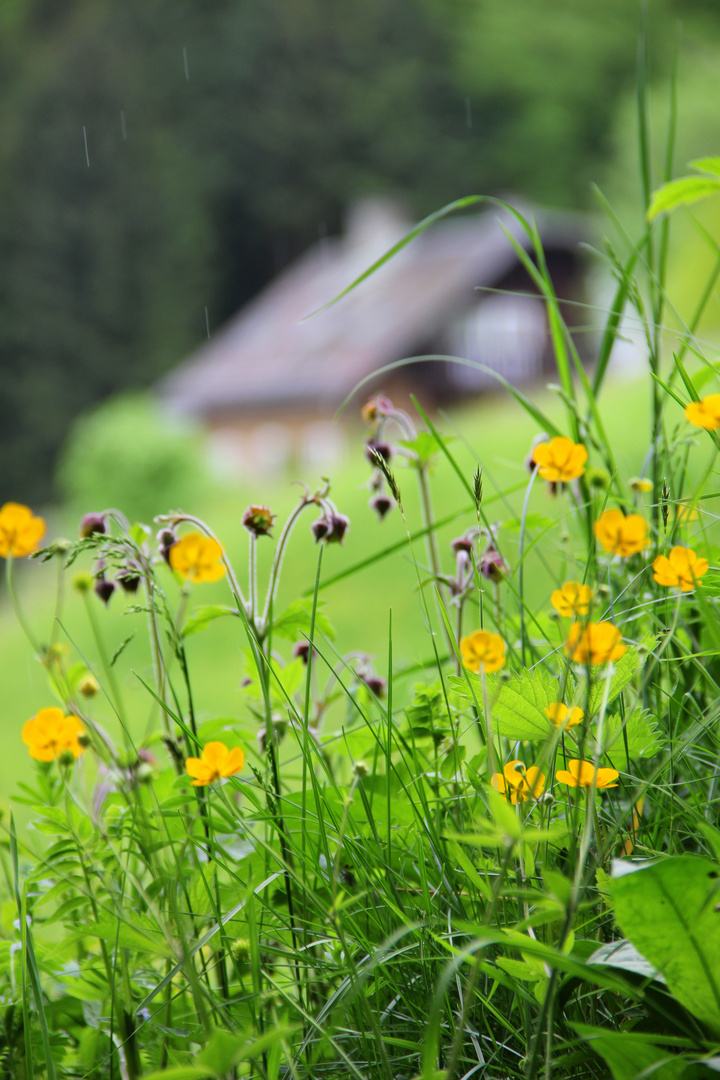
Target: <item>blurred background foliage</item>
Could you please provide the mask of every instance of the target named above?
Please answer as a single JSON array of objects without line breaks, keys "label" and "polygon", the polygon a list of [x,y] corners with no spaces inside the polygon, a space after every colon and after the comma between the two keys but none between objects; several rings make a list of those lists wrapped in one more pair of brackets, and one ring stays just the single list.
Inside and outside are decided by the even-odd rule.
[{"label": "blurred background foliage", "polygon": [[[428,0],[185,0],[65,0],[4,0],[0,13],[3,47],[0,59],[0,413],[0,486],[4,497],[36,503],[58,496],[53,464],[76,416],[113,392],[146,386],[203,341],[208,323],[214,329],[310,243],[340,229],[344,208],[358,196],[391,190],[418,216],[466,193],[510,192],[554,206],[593,207],[591,180],[603,176],[628,214],[639,212],[638,192],[626,188],[634,121],[631,113],[641,4],[626,0]],[[652,0],[648,5],[653,98],[667,111],[668,81],[677,51],[684,118],[678,161],[683,168],[688,154],[717,152],[720,139],[716,92],[720,57],[720,12],[714,0]],[[664,147],[657,143],[658,180]]]}]

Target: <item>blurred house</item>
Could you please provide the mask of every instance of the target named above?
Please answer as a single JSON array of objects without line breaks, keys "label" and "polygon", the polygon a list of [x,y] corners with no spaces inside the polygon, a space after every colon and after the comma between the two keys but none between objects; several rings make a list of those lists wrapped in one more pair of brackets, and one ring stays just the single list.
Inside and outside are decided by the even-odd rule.
[{"label": "blurred house", "polygon": [[[250,302],[210,340],[157,387],[162,400],[173,411],[200,420],[209,430],[212,456],[221,468],[231,474],[245,468],[273,471],[292,463],[323,467],[344,453],[345,427],[333,419],[338,407],[356,390],[345,415],[357,415],[358,407],[373,393],[381,391],[405,407],[412,391],[427,408],[462,400],[498,386],[491,374],[472,364],[494,370],[515,385],[531,382],[554,370],[544,304],[503,229],[527,249],[530,243],[515,219],[496,210],[435,223],[341,300],[318,312],[412,228],[392,201],[376,199],[361,203],[350,212],[345,236],[319,241]],[[583,279],[579,245],[588,235],[587,219],[561,212],[534,212],[556,293],[566,301],[583,300]],[[434,356],[376,375],[378,370],[403,358]],[[570,325],[577,309],[567,304],[563,312]],[[446,356],[461,357],[463,364],[437,358]]]}]

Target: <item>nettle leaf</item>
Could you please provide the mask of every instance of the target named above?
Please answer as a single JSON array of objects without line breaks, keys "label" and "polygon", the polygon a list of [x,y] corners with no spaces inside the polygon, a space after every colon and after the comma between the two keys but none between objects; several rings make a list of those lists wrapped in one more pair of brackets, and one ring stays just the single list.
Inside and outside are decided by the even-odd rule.
[{"label": "nettle leaf", "polygon": [[688,205],[713,195],[720,194],[720,179],[708,176],[686,176],[670,182],[663,185],[653,193],[647,216],[648,221],[652,221],[661,214],[669,212],[681,205]]},{"label": "nettle leaf", "polygon": [[[608,705],[613,702],[641,669],[645,659],[636,648],[631,646],[621,658],[613,664],[600,666],[591,670],[591,685],[588,693],[586,678],[581,678],[574,696],[577,703],[585,710],[586,718],[590,718],[599,712],[603,701],[606,677],[610,676],[610,685],[607,701]],[[654,637],[651,644],[655,644]]]},{"label": "nettle leaf", "polygon": [[186,620],[182,630],[182,637],[186,638],[205,629],[209,623],[223,616],[239,616],[238,611],[233,607],[217,605],[211,605],[196,609]]},{"label": "nettle leaf", "polygon": [[[532,669],[512,674],[509,679],[500,681],[496,676],[487,676],[487,685],[493,731],[500,736],[513,740],[536,740],[545,739],[554,731],[545,710],[550,704],[560,700],[559,680],[542,667]],[[456,692],[469,700],[473,700],[473,690],[478,706],[482,709],[483,704],[482,685],[477,675],[468,672],[471,688],[464,677],[448,676],[448,682]]]},{"label": "nettle leaf", "polygon": [[670,857],[627,873],[629,864],[622,860],[615,861],[610,887],[617,922],[624,934],[647,961],[665,977],[669,990],[681,1004],[717,1037],[720,1033],[720,912],[716,910],[720,897],[720,867],[709,859],[692,856]]},{"label": "nettle leaf", "polygon": [[604,723],[603,742],[605,752],[610,755],[614,765],[624,770],[629,768],[628,758],[633,760],[653,757],[662,748],[662,738],[657,726],[656,718],[646,710],[639,708],[634,710],[625,721],[618,715],[607,716]]},{"label": "nettle leaf", "polygon": [[[400,440],[400,445],[416,454],[418,459],[417,464],[424,465],[430,462],[434,455],[441,450],[441,444],[434,434],[428,431],[420,431],[414,440]],[[446,443],[453,441],[453,437],[443,437]]]},{"label": "nettle leaf", "polygon": [[[309,637],[311,629],[312,617],[312,599],[295,601],[287,608],[273,621],[272,626],[273,635],[285,639],[294,641],[302,634]],[[334,628],[320,609],[322,602],[319,601],[316,609],[315,620],[315,628],[332,641],[335,637]]]}]

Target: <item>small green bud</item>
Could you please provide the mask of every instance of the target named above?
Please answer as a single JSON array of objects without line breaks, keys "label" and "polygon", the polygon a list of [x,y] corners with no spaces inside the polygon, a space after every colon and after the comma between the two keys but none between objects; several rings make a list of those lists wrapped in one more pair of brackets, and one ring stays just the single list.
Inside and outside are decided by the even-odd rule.
[{"label": "small green bud", "polygon": [[79,593],[86,593],[93,587],[94,579],[92,575],[86,572],[82,571],[74,575],[72,581],[73,586]]},{"label": "small green bud", "polygon": [[363,761],[357,761],[354,766],[353,770],[355,777],[362,778],[368,775],[369,771],[368,765]]}]

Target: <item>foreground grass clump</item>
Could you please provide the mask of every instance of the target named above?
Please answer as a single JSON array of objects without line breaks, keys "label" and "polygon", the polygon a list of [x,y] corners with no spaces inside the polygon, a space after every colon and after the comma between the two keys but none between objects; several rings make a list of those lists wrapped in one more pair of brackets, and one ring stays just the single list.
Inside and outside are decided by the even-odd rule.
[{"label": "foreground grass clump", "polygon": [[[31,828],[4,821],[2,936],[0,940],[0,1075],[6,1077],[333,1078],[590,1077],[711,1077],[720,1057],[720,834],[717,825],[720,622],[713,519],[720,415],[705,385],[717,372],[702,361],[694,373],[683,363],[693,336],[688,330],[672,376],[662,380],[654,333],[663,305],[650,286],[653,411],[646,470],[634,478],[619,468],[597,406],[621,306],[640,294],[625,274],[591,382],[573,349],[538,248],[527,264],[547,302],[567,416],[565,431],[515,391],[539,429],[520,489],[493,491],[481,468],[465,477],[452,446],[418,406],[418,422],[381,396],[365,405],[371,512],[403,520],[428,645],[412,691],[398,674],[392,646],[400,633],[380,594],[367,596],[374,618],[389,627],[387,661],[336,651],[331,616],[320,600],[326,546],[343,543],[351,525],[325,486],[305,490],[284,522],[268,506],[250,506],[236,525],[249,545],[242,567],[205,521],[181,511],[162,514],[153,530],[113,509],[85,515],[77,541],[42,544],[44,523],[25,506],[0,508],[0,552],[6,561],[8,589],[31,648],[48,675],[47,699],[19,734],[36,766],[35,782],[18,786]],[[57,567],[58,596],[66,578],[83,599],[94,640],[92,655],[70,650],[60,617],[38,641],[13,586],[13,563],[30,555]],[[234,626],[246,712],[210,719],[196,694],[188,639],[216,632],[219,620]],[[144,638],[149,670],[137,671],[155,715],[145,735],[126,704],[120,672],[127,639],[109,645],[103,615],[122,593]],[[449,546],[433,511],[432,468],[442,458],[454,469],[468,509]],[[318,556],[315,586],[286,605],[278,601],[289,546],[315,540]],[[417,479],[421,522],[406,514],[402,491]],[[212,582],[227,587],[225,603],[207,604],[202,594]],[[274,551],[267,574],[258,572],[260,545]],[[113,710],[119,739],[102,720],[104,701]]]}]

